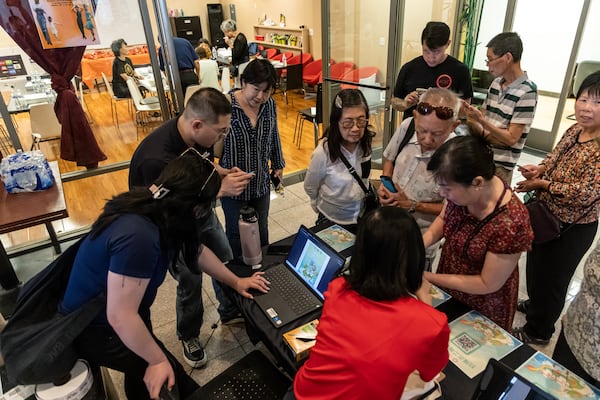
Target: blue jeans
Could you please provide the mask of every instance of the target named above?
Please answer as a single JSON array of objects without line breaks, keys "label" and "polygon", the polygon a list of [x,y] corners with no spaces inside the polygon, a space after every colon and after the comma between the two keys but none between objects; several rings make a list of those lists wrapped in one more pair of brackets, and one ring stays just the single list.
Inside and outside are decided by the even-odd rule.
[{"label": "blue jeans", "polygon": [[[187,340],[199,335],[204,313],[202,294],[202,274],[192,272],[185,264],[180,256],[177,261],[176,267],[177,271],[171,271],[174,278],[178,281],[176,302],[177,322],[177,335],[180,340]],[[227,262],[233,259],[232,252],[222,227],[216,215],[213,211],[206,221],[197,225],[198,236],[203,244],[215,253],[221,261]],[[213,278],[213,286],[217,300],[219,301],[218,312],[222,319],[235,315],[239,312],[234,302],[227,296],[220,283]]]},{"label": "blue jeans", "polygon": [[225,197],[221,198],[221,204],[224,212],[226,223],[226,234],[233,253],[234,258],[239,260],[242,256],[239,227],[238,223],[241,208],[246,205],[253,207],[256,211],[258,215],[259,230],[261,245],[262,247],[269,245],[268,234],[268,219],[270,203],[270,195],[268,192],[265,196],[249,200],[237,200],[230,197]]}]

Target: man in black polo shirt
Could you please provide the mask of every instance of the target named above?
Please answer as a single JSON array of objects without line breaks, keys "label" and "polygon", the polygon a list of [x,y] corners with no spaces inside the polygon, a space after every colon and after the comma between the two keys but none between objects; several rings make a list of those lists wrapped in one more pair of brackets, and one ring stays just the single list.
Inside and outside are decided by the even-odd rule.
[{"label": "man in black polo shirt", "polygon": [[[184,97],[188,86],[199,84],[198,76],[196,72],[196,67],[195,60],[199,58],[195,51],[195,50],[191,43],[186,39],[175,37],[173,37],[174,50],[179,70],[179,75]],[[159,52],[159,65],[161,70],[165,71],[164,64],[163,53],[161,49]]]},{"label": "man in black polo shirt", "polygon": [[472,83],[468,67],[464,64],[446,53],[451,42],[450,37],[450,29],[446,23],[432,21],[427,23],[422,33],[421,40],[423,54],[403,65],[397,78],[391,104],[395,110],[404,112],[403,119],[413,116],[413,112],[419,100],[419,96],[428,88],[435,87],[451,90],[463,99],[469,102],[473,95]]},{"label": "man in black polo shirt", "polygon": [[[201,153],[208,153],[214,144],[225,136],[230,129],[231,105],[225,95],[212,88],[203,88],[196,92],[189,100],[182,114],[166,122],[154,131],[139,144],[131,159],[129,177],[129,187],[140,186],[149,187],[159,175],[168,162],[179,155],[189,147],[193,147]],[[178,281],[176,306],[177,312],[177,334],[183,345],[184,360],[194,368],[199,368],[206,364],[206,355],[198,337],[203,318],[202,289],[202,275],[193,274],[180,258],[173,274]],[[213,251],[222,262],[227,262],[233,259],[232,252],[222,227],[213,211],[209,218],[197,224],[197,228],[202,235],[204,244]],[[218,197],[240,195],[254,175],[235,168],[227,170],[214,163],[223,179]],[[219,282],[212,280],[216,296],[220,303],[218,310],[222,323],[227,323],[240,315],[235,305],[225,294]]]}]

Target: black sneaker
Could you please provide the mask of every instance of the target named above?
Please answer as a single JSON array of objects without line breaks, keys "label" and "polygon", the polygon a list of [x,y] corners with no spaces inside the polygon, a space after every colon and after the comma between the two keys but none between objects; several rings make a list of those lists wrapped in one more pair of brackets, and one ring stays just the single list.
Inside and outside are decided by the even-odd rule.
[{"label": "black sneaker", "polygon": [[244,319],[241,313],[236,313],[225,317],[221,317],[221,324],[224,325],[229,325],[240,324],[244,322]]},{"label": "black sneaker", "polygon": [[184,361],[193,368],[200,368],[207,364],[207,357],[198,337],[194,337],[188,340],[182,340]]}]

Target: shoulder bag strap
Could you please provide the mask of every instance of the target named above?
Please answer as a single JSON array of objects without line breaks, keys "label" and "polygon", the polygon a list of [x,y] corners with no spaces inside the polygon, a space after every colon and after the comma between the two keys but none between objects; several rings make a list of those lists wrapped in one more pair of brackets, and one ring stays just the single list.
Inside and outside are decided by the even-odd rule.
[{"label": "shoulder bag strap", "polygon": [[354,167],[350,165],[349,161],[346,159],[344,155],[340,152],[340,160],[344,163],[348,170],[356,181],[357,181],[363,191],[367,194],[369,193],[369,189],[367,188],[362,180],[359,176]]},{"label": "shoulder bag strap", "polygon": [[396,156],[393,161],[393,165],[394,164],[396,159],[403,149],[408,143],[414,134],[415,130],[415,121],[413,117],[406,130],[405,135],[399,145],[398,150]]},{"label": "shoulder bag strap", "polygon": [[577,220],[570,224],[563,230],[562,230],[560,234],[562,235],[563,234],[570,229],[579,222],[585,217],[586,217],[593,207],[599,200],[600,202],[600,197],[598,197],[589,205],[583,213]]}]

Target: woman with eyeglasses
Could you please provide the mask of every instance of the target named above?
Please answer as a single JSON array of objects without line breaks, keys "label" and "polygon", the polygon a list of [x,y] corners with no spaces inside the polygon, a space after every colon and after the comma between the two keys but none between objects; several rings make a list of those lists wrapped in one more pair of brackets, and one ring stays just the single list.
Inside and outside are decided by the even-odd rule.
[{"label": "woman with eyeglasses", "polygon": [[255,174],[243,192],[237,196],[220,198],[226,221],[226,233],[235,258],[240,259],[242,255],[238,222],[241,208],[247,205],[255,209],[258,214],[261,246],[269,245],[268,232],[268,219],[270,203],[270,169],[273,175],[281,180],[285,163],[283,156],[277,121],[276,104],[271,95],[276,83],[276,72],[271,62],[265,59],[255,59],[249,63],[241,76],[242,85],[241,89],[230,92],[232,108],[230,133],[225,137],[223,153],[219,161],[221,166],[227,169],[237,167],[243,171]]},{"label": "woman with eyeglasses", "polygon": [[[600,71],[596,71],[585,78],[576,93],[575,110],[576,123],[567,129],[554,149],[537,165],[525,165],[517,168],[526,179],[517,183],[516,192],[536,191],[537,196],[546,204],[549,210],[560,222],[561,235],[544,243],[535,243],[527,256],[526,268],[528,300],[518,301],[517,310],[526,314],[526,324],[514,330],[512,334],[524,342],[540,345],[548,344],[555,331],[555,325],[561,314],[572,278],[580,262],[594,241],[598,227],[598,217],[600,210]],[[579,309],[580,315],[575,318],[571,312],[567,313],[565,329],[568,343],[575,346],[583,359],[587,359],[586,352],[592,353],[600,349],[600,313],[596,312],[594,320],[591,311],[597,311],[593,303],[580,297],[572,311]],[[591,342],[595,342],[596,349],[585,348],[588,334]],[[590,313],[581,312],[589,307]],[[600,288],[595,287],[596,293],[600,293]],[[587,325],[595,320],[595,325]]]},{"label": "woman with eyeglasses", "polygon": [[369,126],[369,108],[365,98],[361,91],[356,89],[343,89],[335,96],[331,107],[330,124],[312,155],[304,182],[304,188],[311,200],[312,207],[318,214],[316,224],[332,222],[345,227],[352,231],[356,230],[357,221],[362,209],[365,193],[356,179],[342,160],[343,157],[356,172],[366,188],[369,188],[369,176],[371,169],[371,147],[372,139],[375,133]]},{"label": "woman with eyeglasses", "polygon": [[506,330],[510,331],[516,309],[519,281],[517,264],[522,252],[531,249],[533,234],[529,221],[529,215],[525,207],[502,179],[496,176],[492,149],[482,136],[460,136],[447,141],[432,156],[427,168],[431,171],[442,195],[446,200],[445,206],[422,237],[426,247],[445,237],[437,273],[425,272],[424,278],[447,291],[451,295],[487,317]]},{"label": "woman with eyeglasses", "polygon": [[74,342],[79,356],[96,365],[118,370],[125,374],[125,392],[129,399],[157,399],[162,386],[179,393],[180,398],[187,398],[199,387],[175,358],[153,334],[150,309],[169,267],[174,267],[176,255],[182,252],[191,265],[192,259],[205,272],[233,288],[244,297],[252,298],[247,289],[253,288],[264,292],[268,291],[268,283],[259,272],[248,278],[238,278],[221,263],[209,249],[201,245],[196,233],[195,220],[208,214],[220,187],[221,180],[212,163],[193,151],[188,151],[168,164],[150,188],[137,187],[110,200],[92,227],[90,234],[80,243],[60,309],[65,314],[75,311],[85,303],[100,296],[105,296],[106,302],[105,308]]},{"label": "woman with eyeglasses", "polygon": [[[384,184],[379,186],[378,193],[381,204],[403,208],[413,215],[423,232],[429,227],[442,208],[443,197],[439,193],[437,186],[431,173],[427,169],[427,164],[435,150],[450,138],[455,137],[454,130],[460,123],[458,116],[461,103],[457,95],[448,89],[432,88],[422,94],[416,107],[413,111],[413,117],[405,119],[396,131],[390,141],[383,154],[383,176],[390,178],[394,187],[387,188]],[[430,270],[438,249],[438,245],[427,248],[427,264],[426,269]]]}]

